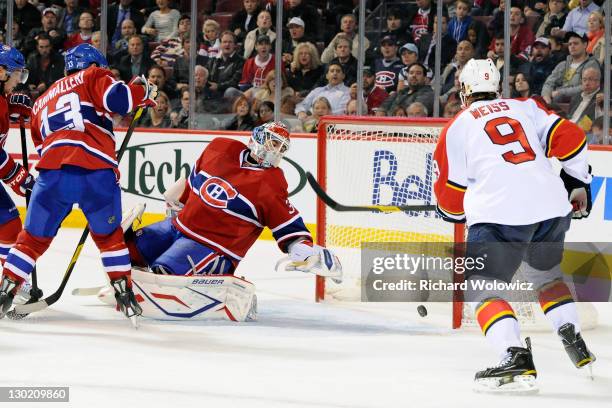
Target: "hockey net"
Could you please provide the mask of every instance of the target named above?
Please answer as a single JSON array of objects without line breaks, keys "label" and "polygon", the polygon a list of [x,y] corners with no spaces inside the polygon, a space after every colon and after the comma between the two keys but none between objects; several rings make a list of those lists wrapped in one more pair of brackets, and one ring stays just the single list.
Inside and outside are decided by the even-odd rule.
[{"label": "hockey net", "polygon": [[[445,121],[432,119],[413,119],[352,117],[328,117],[320,122],[318,137],[317,179],[324,190],[337,202],[348,205],[418,205],[435,203],[433,188],[434,179],[433,152]],[[340,286],[327,279],[317,276],[316,291],[316,301],[328,300],[356,302],[361,301],[361,243],[436,243],[463,242],[465,234],[465,224],[454,224],[443,221],[434,211],[381,213],[373,212],[336,212],[318,200],[317,207],[317,242],[335,251],[343,265],[344,279]],[[462,302],[461,293],[456,292],[452,294],[452,316],[447,317],[453,328],[476,325],[471,308]],[[542,315],[536,298],[512,303],[520,322],[527,325],[542,325]],[[596,312],[587,306],[584,326],[595,326],[596,317],[591,315]],[[417,293],[417,297],[409,301],[424,302],[431,301],[427,294]],[[457,281],[457,274],[450,273],[439,277],[448,281]],[[515,279],[521,278],[519,270]]]}]

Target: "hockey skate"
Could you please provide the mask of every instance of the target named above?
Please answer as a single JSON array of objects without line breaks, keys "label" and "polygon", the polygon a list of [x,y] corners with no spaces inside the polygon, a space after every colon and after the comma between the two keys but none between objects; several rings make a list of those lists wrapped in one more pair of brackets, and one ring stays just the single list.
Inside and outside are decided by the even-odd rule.
[{"label": "hockey skate", "polygon": [[142,313],[142,308],[138,303],[132,290],[128,285],[127,277],[121,277],[110,282],[115,292],[115,298],[118,307],[131,321],[135,328],[139,327],[137,319]]},{"label": "hockey skate", "polygon": [[12,280],[7,276],[3,275],[0,284],[0,319],[2,319],[7,313],[13,304],[13,300],[18,289],[19,283]]},{"label": "hockey skate", "polygon": [[591,378],[592,378],[592,364],[596,359],[594,355],[589,351],[580,333],[576,333],[575,326],[571,323],[567,323],[559,328],[558,333],[561,338],[562,342],[567,353],[576,368],[580,369],[588,366]]},{"label": "hockey skate", "polygon": [[496,366],[476,373],[475,378],[475,392],[504,393],[518,393],[527,394],[536,393],[538,389],[535,382],[537,375],[532,355],[530,338],[526,338],[526,348],[518,347],[509,347],[505,358]]}]

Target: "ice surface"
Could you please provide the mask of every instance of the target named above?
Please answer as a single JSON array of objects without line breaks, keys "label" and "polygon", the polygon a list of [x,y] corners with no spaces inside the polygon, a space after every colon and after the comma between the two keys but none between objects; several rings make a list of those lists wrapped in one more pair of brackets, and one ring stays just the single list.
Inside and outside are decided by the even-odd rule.
[{"label": "ice surface", "polygon": [[[520,397],[474,394],[471,389],[474,372],[496,362],[496,357],[476,330],[454,331],[432,323],[450,322],[450,318],[437,316],[433,307],[428,317],[420,318],[412,304],[388,313],[381,305],[314,304],[314,278],[299,272],[273,272],[274,265],[280,254],[273,242],[258,241],[237,272],[256,283],[259,300],[259,321],[255,323],[209,322],[186,323],[142,321],[140,330],[134,330],[125,318],[93,297],[75,297],[70,294],[73,288],[101,285],[104,281],[96,249],[89,239],[63,297],[51,308],[20,322],[0,320],[0,386],[70,386],[70,403],[55,403],[54,407],[247,407],[326,407],[349,408],[374,407],[471,407],[605,407],[612,401],[612,308],[610,304],[598,305],[600,326],[583,335],[598,359],[594,367],[595,381],[588,379],[585,372],[572,367],[558,339],[549,333],[532,334],[535,361],[539,372],[540,395]],[[57,288],[81,231],[62,230],[50,250],[39,262],[39,280],[47,295]],[[1,406],[31,407],[40,404],[16,403]]]}]

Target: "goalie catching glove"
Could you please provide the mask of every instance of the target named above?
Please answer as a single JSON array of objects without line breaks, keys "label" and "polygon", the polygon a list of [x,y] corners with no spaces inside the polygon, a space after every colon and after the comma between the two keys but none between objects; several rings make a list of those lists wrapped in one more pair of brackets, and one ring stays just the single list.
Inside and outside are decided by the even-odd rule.
[{"label": "goalie catching glove", "polygon": [[313,273],[319,276],[328,277],[338,284],[342,282],[342,267],[338,258],[332,251],[323,247],[314,244],[310,241],[300,241],[289,244],[289,256],[278,261],[275,270],[284,262],[289,261],[285,266],[285,271],[293,271],[295,270],[308,273]]},{"label": "goalie catching glove", "polygon": [[[588,217],[592,208],[591,189],[590,184],[585,183],[566,173],[562,168],[560,176],[568,193],[568,197],[573,209],[573,219],[579,219]],[[591,174],[592,167],[589,165],[589,174]]]}]

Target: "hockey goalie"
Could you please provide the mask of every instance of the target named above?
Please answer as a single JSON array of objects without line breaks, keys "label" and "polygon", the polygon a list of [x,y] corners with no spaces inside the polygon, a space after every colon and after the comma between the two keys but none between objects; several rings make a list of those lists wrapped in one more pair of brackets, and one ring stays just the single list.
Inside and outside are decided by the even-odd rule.
[{"label": "hockey goalie", "polygon": [[[171,214],[166,220],[135,230],[129,224],[144,210],[141,206],[124,219],[126,226],[125,236],[133,266],[134,291],[143,309],[143,316],[164,319],[194,319],[225,318],[237,321],[255,320],[257,307],[254,284],[233,275],[236,268],[265,227],[269,227],[280,249],[289,255],[285,269],[314,273],[341,281],[342,271],[338,258],[330,251],[314,244],[301,216],[288,199],[287,184],[282,170],[278,167],[290,144],[290,134],[284,123],[272,122],[255,128],[247,146],[236,140],[218,138],[209,143],[195,164],[188,180],[181,179],[164,194]],[[98,296],[102,301],[114,302],[110,290],[103,289]]]}]

